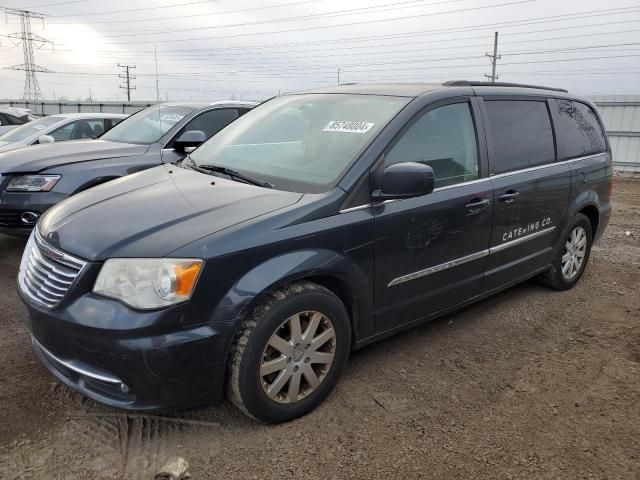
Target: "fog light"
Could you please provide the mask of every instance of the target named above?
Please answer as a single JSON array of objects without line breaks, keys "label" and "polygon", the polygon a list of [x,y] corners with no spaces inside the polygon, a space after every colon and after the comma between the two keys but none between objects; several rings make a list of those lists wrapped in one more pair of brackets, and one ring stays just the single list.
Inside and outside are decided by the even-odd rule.
[{"label": "fog light", "polygon": [[37,222],[39,218],[40,214],[36,212],[34,212],[26,211],[21,214],[20,218],[23,224],[30,225],[35,225]]},{"label": "fog light", "polygon": [[121,391],[126,394],[127,393],[129,392],[129,387],[123,383],[121,383],[120,386]]}]

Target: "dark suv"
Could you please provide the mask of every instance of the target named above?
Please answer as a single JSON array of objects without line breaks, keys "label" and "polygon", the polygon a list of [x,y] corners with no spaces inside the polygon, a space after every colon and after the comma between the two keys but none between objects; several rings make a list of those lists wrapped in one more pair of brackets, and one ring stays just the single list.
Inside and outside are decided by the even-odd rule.
[{"label": "dark suv", "polygon": [[534,276],[557,291],[573,287],[584,272],[592,244],[605,230],[611,211],[612,157],[602,123],[593,105],[562,90],[506,84],[487,85],[461,81],[437,85],[351,85],[277,97],[259,106],[201,146],[179,165],[164,165],[79,194],[48,211],[27,244],[19,274],[19,289],[29,311],[28,325],[38,357],[61,381],[98,401],[120,408],[151,410],[201,405],[221,397],[223,390],[242,411],[263,422],[282,422],[301,416],[319,405],[337,383],[351,350],[458,309]]},{"label": "dark suv", "polygon": [[36,145],[0,154],[0,233],[16,235],[29,235],[42,213],[61,200],[99,184],[164,163],[171,163],[182,159],[186,154],[254,106],[254,102],[240,102],[224,101],[212,103],[169,103],[156,105],[145,109],[120,122],[97,140],[77,140],[70,142]]}]

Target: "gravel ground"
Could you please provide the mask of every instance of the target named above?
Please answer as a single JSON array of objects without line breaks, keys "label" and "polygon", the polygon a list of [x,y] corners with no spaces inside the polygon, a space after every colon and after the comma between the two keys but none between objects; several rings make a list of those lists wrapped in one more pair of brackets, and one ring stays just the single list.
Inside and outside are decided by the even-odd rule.
[{"label": "gravel ground", "polygon": [[322,407],[301,420],[275,427],[261,426],[245,418],[226,403],[165,417],[124,414],[87,400],[57,382],[34,357],[22,319],[25,314],[15,292],[15,278],[24,241],[0,236],[0,453],[0,478],[36,479],[148,479],[169,456],[179,455],[190,461],[193,480],[229,478],[254,479],[279,478],[329,479],[338,478],[483,478],[640,479],[640,220],[640,181],[621,180],[616,183],[614,216],[604,238],[593,252],[590,265],[579,286],[568,292],[552,292],[531,281],[454,314],[356,352],[337,390]]}]

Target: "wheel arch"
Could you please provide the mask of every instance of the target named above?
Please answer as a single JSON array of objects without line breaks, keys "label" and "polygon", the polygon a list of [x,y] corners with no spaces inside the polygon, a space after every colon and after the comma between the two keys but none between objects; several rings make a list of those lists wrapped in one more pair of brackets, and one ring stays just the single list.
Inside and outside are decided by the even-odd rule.
[{"label": "wheel arch", "polygon": [[369,278],[362,269],[339,253],[327,250],[318,249],[292,252],[275,257],[260,264],[253,268],[240,278],[221,300],[214,312],[212,319],[213,323],[224,322],[232,331],[225,352],[227,357],[235,335],[239,330],[242,320],[251,312],[264,296],[292,283],[306,281],[317,283],[334,293],[343,303],[349,315],[353,344],[361,331],[362,319],[369,316],[372,306],[372,291]]},{"label": "wheel arch", "polygon": [[592,237],[595,238],[598,230],[600,213],[598,209],[595,205],[590,204],[585,206],[577,212],[583,214],[589,219],[591,225],[592,231]]}]

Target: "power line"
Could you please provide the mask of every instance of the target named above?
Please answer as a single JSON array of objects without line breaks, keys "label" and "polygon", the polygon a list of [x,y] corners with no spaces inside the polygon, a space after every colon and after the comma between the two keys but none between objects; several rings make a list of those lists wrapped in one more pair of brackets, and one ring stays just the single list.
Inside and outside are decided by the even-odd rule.
[{"label": "power line", "polygon": [[[262,24],[275,23],[308,19],[347,15],[351,14],[355,10],[360,10],[374,7],[363,7],[360,9],[355,9],[318,14],[258,21],[224,25],[220,25],[194,28],[188,28],[168,30],[167,29],[134,33],[127,34],[105,35],[104,38],[116,38],[138,36],[143,36],[151,34],[166,34],[225,28],[233,28],[251,26]],[[279,33],[341,27],[393,21],[458,13],[490,9],[519,4],[535,2],[535,0],[518,0],[505,3],[486,5],[461,9],[410,15],[408,16],[370,20],[345,24],[316,26],[290,30],[283,30],[267,33]],[[459,1],[462,0],[442,0],[444,1],[427,4],[434,5]]]},{"label": "power line", "polygon": [[[408,67],[386,67],[383,69],[349,70],[353,73],[361,73],[381,71],[386,72],[391,71],[424,70],[456,68],[484,67],[484,64],[444,65],[439,64],[444,60],[452,60],[452,58],[432,58],[427,60],[439,63],[433,66],[417,66],[413,65]],[[513,62],[506,62],[502,65],[515,65],[568,62],[578,61],[620,58],[636,58],[640,57],[640,53],[634,54],[616,55],[589,57],[555,59]],[[188,76],[193,78],[198,77],[219,77],[220,73],[180,72],[175,73],[158,73],[163,77],[174,77],[178,78]],[[106,73],[84,72],[55,72],[60,75],[114,76],[116,74]],[[245,74],[252,75],[256,73],[256,70],[235,70],[233,71],[225,71],[224,74]],[[373,65],[393,65],[395,62],[380,62],[382,63],[362,64],[354,64],[350,67],[359,67]],[[279,69],[273,72],[263,71],[260,73],[269,73],[286,77],[286,70]],[[316,76],[320,74],[303,71],[298,71],[297,76],[311,75]],[[456,57],[455,59],[462,60],[466,59],[481,58],[478,56],[474,57]],[[152,73],[150,74],[139,74],[139,76],[156,76]],[[330,65],[325,67],[316,67],[319,69],[331,69]],[[395,63],[416,63],[409,61],[403,61]],[[311,68],[305,65],[304,70]],[[342,65],[341,72],[346,70]]]},{"label": "power line", "polygon": [[[599,17],[605,13],[609,15],[625,14],[639,12],[640,7],[624,7],[612,9],[597,10],[575,14],[570,14],[542,17],[534,19],[500,22],[462,27],[438,29],[429,30],[428,36],[481,30],[498,27],[506,28],[560,21]],[[413,16],[369,21],[319,27],[309,27],[305,29],[295,29],[253,33],[252,32],[226,35],[184,38],[169,40],[114,42],[103,44],[108,45],[124,45],[145,44],[165,42],[177,42],[231,38],[247,36],[255,36],[302,31],[333,27],[352,26],[367,23],[374,23],[392,20],[397,20],[417,17]],[[350,42],[367,38],[396,37],[407,37],[425,35],[425,31],[410,32],[362,37],[341,38],[340,42]],[[323,41],[315,41],[306,43],[335,43],[337,40],[327,40]],[[512,5],[523,2],[513,2],[502,5]],[[431,14],[423,14],[427,16]]]},{"label": "power line", "polygon": [[[215,16],[240,13],[292,6],[297,6],[312,3],[317,3],[323,0],[306,0],[302,1],[254,7],[240,9],[220,11],[207,13],[202,13],[186,15],[169,16],[149,18],[141,18],[118,20],[107,20],[87,22],[83,21],[82,24],[101,24],[126,23],[155,22],[163,20],[172,20],[190,18],[199,18],[209,16]],[[56,25],[74,25],[79,22],[51,22]],[[426,1],[424,0],[413,0],[413,2],[420,1]],[[457,1],[464,1],[462,0],[454,0]]]},{"label": "power line", "polygon": [[208,3],[214,3],[221,0],[199,0],[185,3],[181,3],[164,5],[159,5],[151,7],[146,7],[127,9],[119,10],[103,11],[84,13],[77,14],[79,13],[60,15],[52,15],[52,18],[74,17],[83,16],[88,16],[105,15],[119,13],[127,13],[145,11],[162,9],[167,8],[173,8]]},{"label": "power line", "polygon": [[[248,32],[229,35],[186,38],[179,38],[160,40],[137,41],[115,42],[105,42],[104,45],[125,45],[163,43],[170,42],[170,43],[200,40],[205,40],[246,36],[255,36],[293,32],[307,31],[331,28],[337,28],[401,20],[438,15],[475,11],[534,2],[535,0],[518,0],[499,4],[487,5],[465,9],[452,10],[443,12],[417,14],[401,17],[387,18],[331,25],[317,26],[268,32]],[[226,25],[223,27],[235,27],[248,25],[248,23],[242,24]],[[193,29],[186,29],[187,32]],[[640,10],[640,7],[636,9]]]},{"label": "power line", "polygon": [[[610,47],[621,46],[629,46],[640,45],[640,42],[629,42],[620,44],[608,44],[559,49],[545,50],[512,51],[503,53],[506,56],[536,55],[543,54],[558,54],[588,50],[594,51],[597,50],[604,51],[621,52],[626,50],[618,49],[606,49]],[[480,54],[470,54],[470,56],[464,56],[441,58],[436,58],[422,57],[398,58],[396,54],[411,51],[411,50],[396,50],[392,51],[378,52],[380,54],[389,55],[393,55],[393,62],[387,62],[387,64],[396,64],[429,61],[440,61],[473,59],[478,58]],[[299,70],[300,68],[323,69],[332,69],[336,67],[332,64],[306,64],[297,63],[293,70]],[[256,70],[262,70],[262,67],[270,68],[277,67],[278,63],[249,61],[252,62],[248,66]],[[345,67],[362,66],[375,66],[383,63],[384,58],[380,59],[376,62],[355,64],[349,64],[342,58],[341,65]],[[298,57],[273,57],[266,59],[277,62],[280,60],[294,60],[300,58],[309,58],[306,56]],[[215,65],[218,67],[233,66],[240,64],[232,59],[232,63],[223,63],[216,61]],[[339,57],[345,57],[341,55],[329,54],[324,56],[320,55],[314,56],[314,59]],[[168,62],[169,66],[176,65],[176,60]],[[279,71],[286,71],[292,68],[280,68]],[[637,49],[630,49],[625,51],[637,52]],[[154,66],[154,64],[142,64],[146,66]],[[189,73],[197,72],[197,70],[189,70]],[[430,49],[422,49],[422,51],[426,51]],[[437,48],[430,50],[440,50]]]},{"label": "power line", "polygon": [[87,0],[70,0],[68,1],[42,4],[34,5],[26,6],[28,7],[23,7],[24,9],[37,8],[42,8],[47,7],[64,5],[82,3],[89,1]]},{"label": "power line", "polygon": [[[181,50],[170,50],[164,52],[186,52],[181,54],[163,53],[163,59],[207,59],[213,56],[217,59],[221,59],[212,50],[229,50],[225,48],[218,49],[193,49],[189,51]],[[614,32],[606,32],[550,37],[538,37],[534,39],[520,40],[508,42],[509,45],[514,44],[538,42],[543,41],[590,37],[604,35],[640,32],[640,28],[631,30],[618,30]],[[413,52],[420,52],[437,50],[460,49],[458,46],[410,49],[375,52],[379,54],[391,54]],[[280,54],[297,53],[305,54],[301,56],[268,57],[272,60],[281,59],[289,60],[301,58],[308,58],[309,53],[316,52],[325,52],[327,49],[312,49],[292,52],[288,51],[276,52]],[[129,58],[148,58],[148,53],[155,53],[147,50],[122,54],[117,52],[103,51],[103,55],[120,57],[125,55]],[[351,56],[371,56],[370,52],[349,52],[321,55],[314,55],[313,58],[323,58]],[[401,47],[405,44],[384,44],[359,46],[354,44],[350,49],[361,48],[378,48],[388,46]],[[483,34],[474,36],[462,37],[454,39],[443,39],[438,42],[459,41],[473,39],[486,38]],[[510,35],[532,34],[550,30],[565,30],[572,27],[564,27],[557,29],[550,29],[519,32],[514,32]],[[255,55],[255,52],[239,52],[232,55],[231,59],[237,59],[239,55],[244,58],[248,55]],[[426,40],[419,42],[412,42],[411,45],[425,43],[433,44],[433,41]],[[484,47],[484,44],[466,45],[465,48],[474,47]],[[53,54],[59,54],[73,50],[58,50]],[[260,54],[260,58],[264,58],[264,54]],[[509,52],[510,55],[518,52]],[[607,22],[611,24],[620,22]],[[591,27],[596,25],[586,25]]]},{"label": "power line", "polygon": [[40,36],[33,34],[31,30],[31,19],[34,18],[44,21],[46,15],[41,14],[34,12],[3,7],[0,8],[5,14],[18,17],[20,20],[21,29],[19,33],[9,34],[7,37],[13,40],[16,46],[22,45],[24,63],[6,68],[25,72],[25,79],[23,95],[26,100],[37,100],[43,97],[37,79],[36,73],[51,73],[51,71],[36,64],[34,57],[34,47],[39,48],[47,44],[53,44],[50,41]]}]

